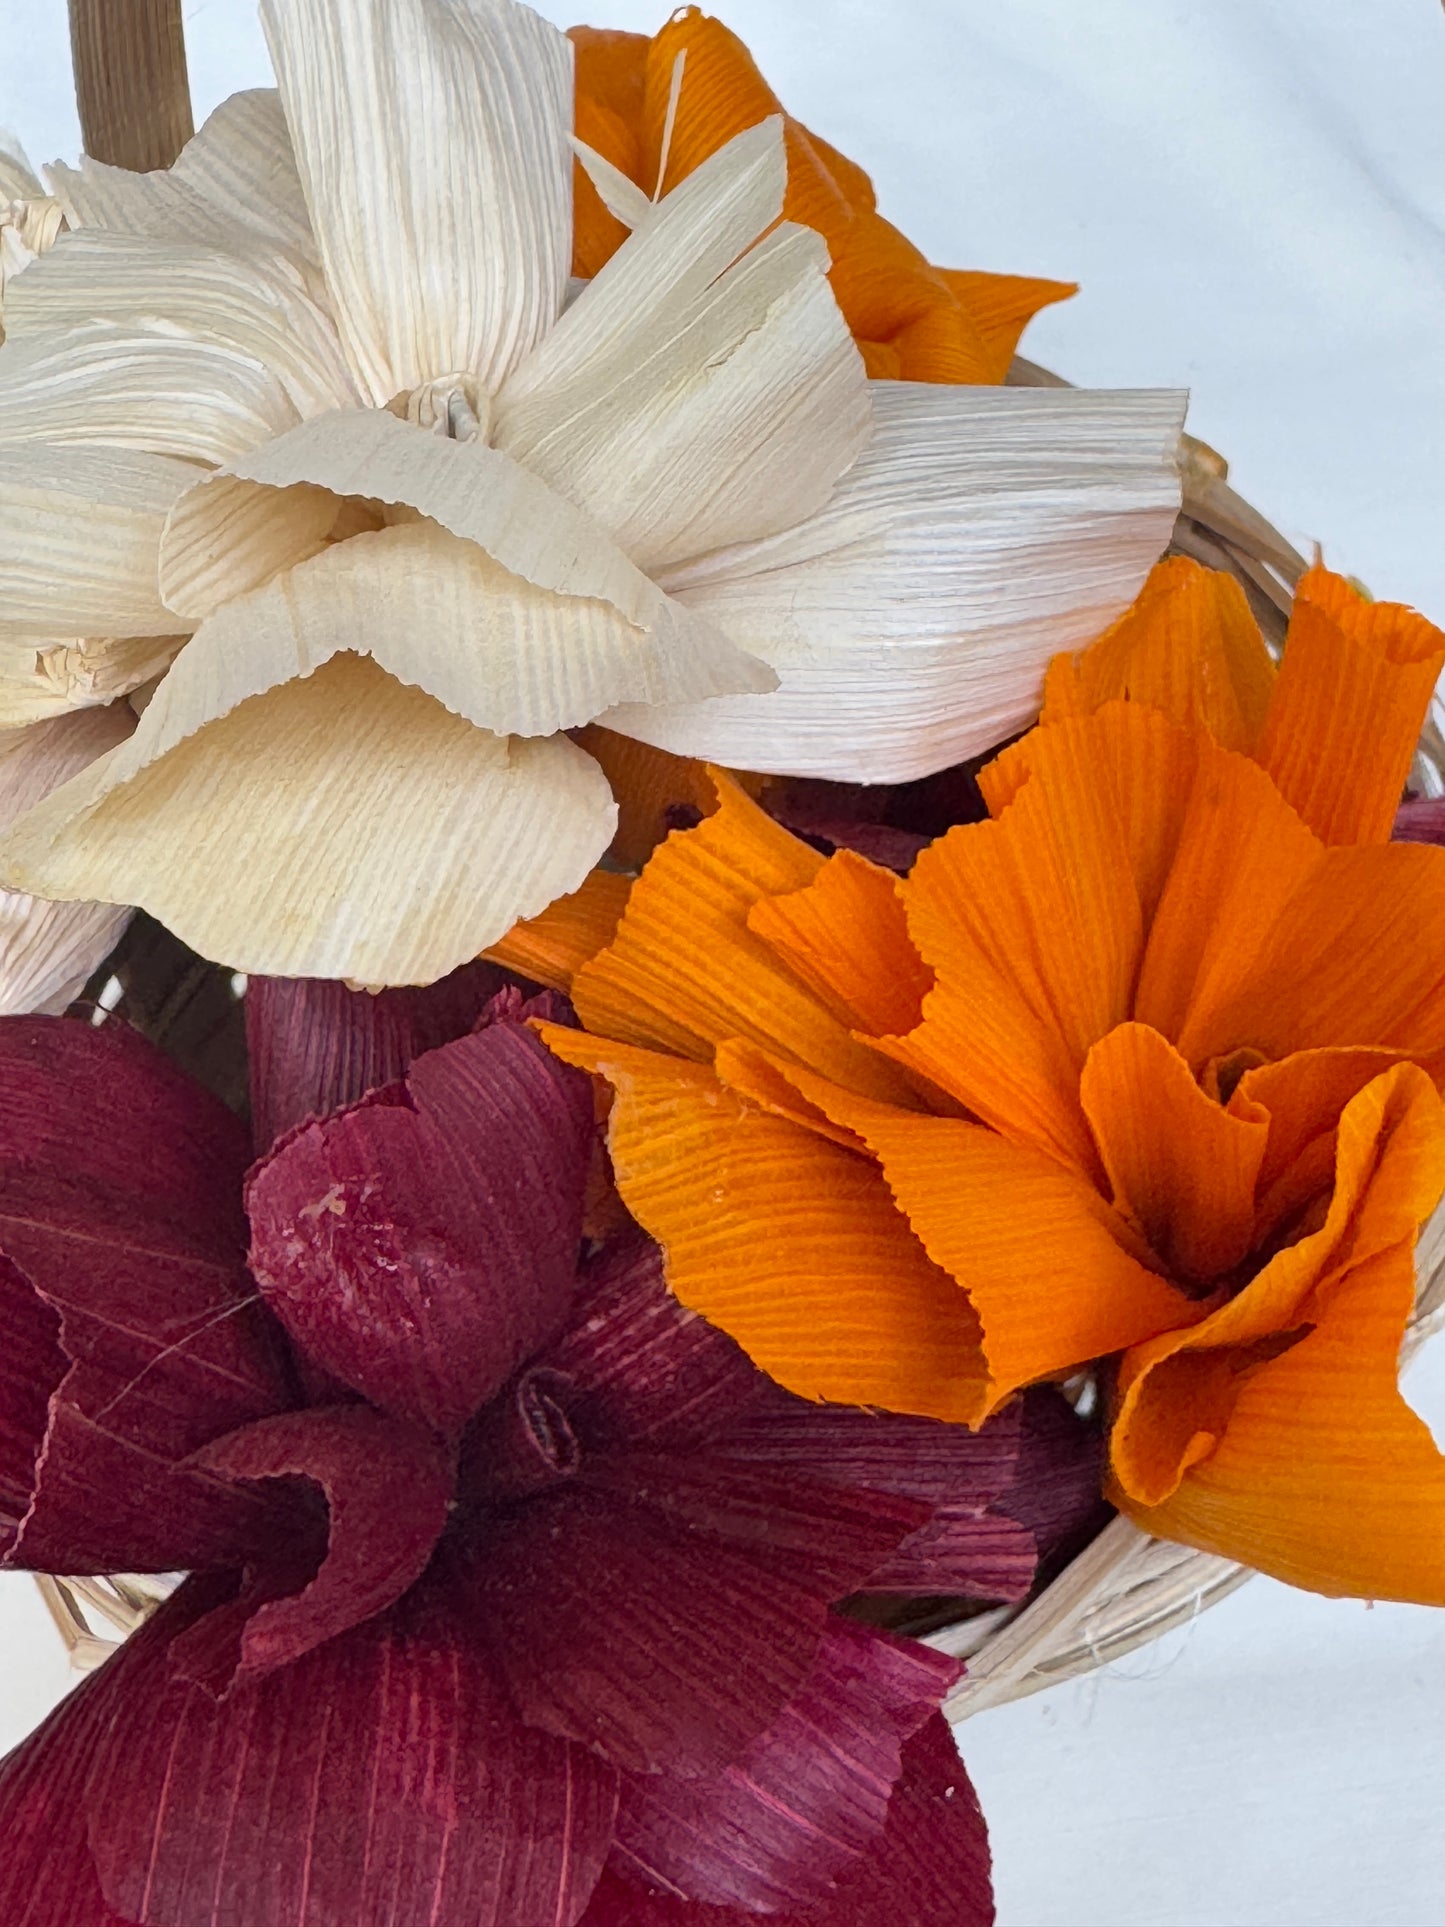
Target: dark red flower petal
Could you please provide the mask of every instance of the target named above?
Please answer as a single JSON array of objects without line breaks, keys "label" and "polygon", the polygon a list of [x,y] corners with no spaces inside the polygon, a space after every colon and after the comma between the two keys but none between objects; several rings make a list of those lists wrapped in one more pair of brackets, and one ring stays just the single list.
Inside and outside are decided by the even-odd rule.
[{"label": "dark red flower petal", "polygon": [[0,1256],[0,1547],[9,1551],[33,1497],[36,1463],[44,1441],[51,1393],[63,1380],[69,1365],[59,1344],[60,1315],[40,1297],[21,1270]]},{"label": "dark red flower petal", "polygon": [[997,1602],[1016,1602],[1026,1597],[1033,1585],[1038,1564],[1035,1540],[1028,1528],[998,1509],[941,1505],[931,1519],[870,1576],[859,1592],[895,1597],[953,1595]]},{"label": "dark red flower petal", "polygon": [[1024,1392],[1019,1399],[1020,1441],[1017,1470],[1007,1491],[1001,1495],[996,1508],[1026,1526],[1037,1544],[1041,1564],[1050,1570],[1077,1554],[1114,1514],[1101,1495],[1106,1453],[1102,1426],[1079,1418],[1066,1398],[1052,1386],[1036,1386]]},{"label": "dark red flower petal", "polygon": [[899,1495],[840,1489],[781,1468],[715,1461],[706,1449],[668,1454],[634,1449],[584,1455],[572,1485],[529,1503],[475,1558],[474,1585],[493,1645],[523,1716],[548,1730],[585,1741],[633,1772],[709,1773],[737,1757],[802,1687],[828,1621],[827,1606],[852,1591],[929,1515],[927,1506]]},{"label": "dark red flower petal", "polygon": [[976,1431],[936,1420],[811,1403],[770,1386],[766,1400],[729,1429],[724,1448],[728,1456],[851,1487],[900,1492],[932,1504],[990,1505],[1010,1489],[1016,1476],[1021,1436],[1019,1406],[1012,1403]]},{"label": "dark red flower petal", "polygon": [[781,802],[770,810],[776,821],[827,856],[844,848],[896,873],[906,875],[929,839],[921,834],[884,823],[867,822],[832,813],[825,798],[822,807],[804,802]]},{"label": "dark red flower petal", "polygon": [[791,779],[766,789],[760,800],[773,818],[804,837],[837,846],[852,847],[870,860],[905,871],[921,845],[936,839],[958,824],[983,820],[989,815],[976,780],[976,771],[998,752],[990,751],[987,756],[949,767],[928,777],[901,784],[855,784],[816,779]]},{"label": "dark red flower petal", "polygon": [[977,1432],[933,1420],[816,1405],[772,1390],[714,1447],[720,1458],[834,1484],[847,1490],[895,1493],[927,1504],[927,1520],[859,1585],[861,1590],[899,1595],[963,1594],[984,1599],[1017,1600],[1028,1592],[1036,1569],[1036,1546],[1031,1532],[995,1504],[1016,1485],[1021,1435],[1020,1404],[1009,1405]]},{"label": "dark red flower petal", "polygon": [[[245,1127],[222,1103],[185,1075],[142,1036],[117,1020],[98,1027],[82,1020],[27,1016],[0,1018],[0,1159],[4,1159],[7,1190],[22,1179],[11,1163],[35,1167],[25,1175],[59,1189],[98,1190],[122,1207],[142,1199],[152,1216],[180,1232],[191,1229],[206,1255],[219,1250],[233,1257],[244,1251],[245,1233],[238,1182],[250,1158]],[[18,1237],[26,1229],[22,1220],[6,1235]]]},{"label": "dark red flower petal", "polygon": [[617,1830],[617,1864],[647,1887],[715,1905],[771,1913],[801,1910],[829,1896],[848,1865],[879,1840],[902,1767],[903,1744],[932,1716],[962,1668],[938,1653],[835,1618],[830,1625],[804,1689],[736,1762],[711,1778],[682,1781],[667,1775],[627,1776]]},{"label": "dark red flower petal", "polygon": [[403,1605],[219,1702],[169,1675],[172,1638],[218,1602],[214,1585],[193,1581],[0,1768],[0,1920],[52,1927],[93,1927],[89,1920],[23,1912],[35,1888],[71,1873],[54,1862],[57,1848],[76,1851],[75,1834],[26,1833],[20,1822],[46,1787],[81,1801],[101,1890],[122,1921],[160,1927],[572,1927],[587,1904],[613,1834],[616,1776],[588,1751],[523,1727],[490,1673],[471,1630],[437,1588],[416,1593]]},{"label": "dark red flower petal", "polygon": [[696,1444],[746,1412],[770,1385],[735,1342],[682,1305],[665,1285],[660,1248],[640,1233],[615,1240],[584,1266],[573,1323],[548,1351],[547,1364],[566,1375],[577,1390],[571,1414],[581,1436],[592,1444]]},{"label": "dark red flower petal", "polygon": [[1430,798],[1411,798],[1402,803],[1397,813],[1392,830],[1392,840],[1441,844],[1445,842],[1445,797]]},{"label": "dark red flower petal", "polygon": [[987,1829],[974,1787],[968,1779],[946,1718],[936,1713],[905,1747],[903,1775],[890,1810],[881,1850],[846,1876],[830,1909],[807,1927],[876,1927],[885,1920],[893,1927],[991,1927],[995,1917]]},{"label": "dark red flower petal", "polygon": [[778,1577],[804,1585],[827,1603],[856,1591],[931,1516],[929,1504],[899,1493],[831,1483],[793,1469],[729,1457],[725,1438],[717,1448],[670,1454],[636,1448],[595,1455],[585,1461],[580,1476],[588,1486],[653,1510],[691,1535],[711,1535],[731,1554],[743,1554]]},{"label": "dark red flower petal", "polygon": [[240,1121],[131,1030],[59,1019],[0,1019],[0,1290],[0,1337],[9,1356],[1,1380],[4,1502],[14,1518],[29,1435],[33,1440],[41,1390],[50,1397],[30,1505],[8,1547],[9,1562],[57,1571],[154,1570],[228,1562],[250,1542],[258,1522],[255,1498],[180,1463],[216,1436],[287,1406],[293,1396],[281,1345],[243,1267],[244,1225],[238,1207],[249,1142]]},{"label": "dark red flower petal", "polygon": [[523,1717],[543,1730],[587,1743],[620,1766],[638,1772],[707,1773],[735,1759],[801,1690],[828,1621],[827,1600],[796,1578],[780,1577],[747,1551],[642,1505],[590,1489],[576,1481],[528,1502],[479,1548],[469,1570],[477,1620],[498,1658],[509,1690]]},{"label": "dark red flower petal", "polygon": [[643,1887],[614,1862],[606,1869],[579,1927],[759,1927],[760,1919],[770,1927],[992,1927],[995,1917],[990,1880],[990,1859],[985,1822],[944,1718],[936,1714],[905,1744],[902,1774],[879,1842],[846,1872],[833,1896],[806,1910],[767,1915],[680,1899]]},{"label": "dark red flower petal", "polygon": [[254,1145],[263,1154],[286,1132],[308,1118],[325,1116],[402,1077],[415,1058],[467,1034],[502,980],[495,967],[473,962],[428,987],[391,988],[375,993],[351,990],[332,980],[250,977],[244,1002],[249,1063]]},{"label": "dark red flower petal", "polygon": [[251,1175],[247,1199],[253,1230],[251,1263],[266,1297],[304,1352],[385,1410],[452,1435],[558,1328],[572,1300],[580,1245],[584,1180],[593,1141],[592,1092],[587,1077],[561,1064],[524,1025],[503,1021],[415,1060],[405,1081],[331,1118],[299,1128]]},{"label": "dark red flower petal", "polygon": [[867,1582],[870,1590],[922,1594],[955,1592],[1005,1600],[1023,1596],[1035,1573],[1033,1537],[991,1504],[1014,1485],[1019,1447],[1021,1407],[1010,1406],[977,1434],[931,1421],[819,1406],[790,1396],[764,1380],[732,1341],[683,1308],[664,1285],[657,1246],[640,1239],[619,1241],[589,1266],[574,1326],[547,1354],[575,1387],[567,1408],[590,1465],[614,1463],[611,1451],[599,1461],[595,1451],[628,1440],[693,1449],[707,1439],[709,1461],[733,1467],[723,1478],[741,1480],[746,1465],[773,1468],[788,1480],[824,1481],[857,1492],[892,1493],[926,1502],[932,1515]]},{"label": "dark red flower petal", "polygon": [[[309,1535],[300,1547],[301,1589],[284,1590],[290,1576],[289,1546],[277,1543],[259,1560],[251,1587],[223,1617],[224,1629],[203,1621],[177,1643],[182,1673],[218,1693],[284,1665],[396,1603],[421,1576],[447,1523],[454,1489],[454,1454],[433,1435],[359,1405],[286,1414],[235,1432],[198,1453],[196,1462],[226,1478],[269,1488],[273,1481],[302,1482],[324,1495],[326,1523],[318,1564]],[[277,1593],[276,1568],[280,1567],[283,1592]],[[283,1514],[272,1531],[286,1529]]]}]

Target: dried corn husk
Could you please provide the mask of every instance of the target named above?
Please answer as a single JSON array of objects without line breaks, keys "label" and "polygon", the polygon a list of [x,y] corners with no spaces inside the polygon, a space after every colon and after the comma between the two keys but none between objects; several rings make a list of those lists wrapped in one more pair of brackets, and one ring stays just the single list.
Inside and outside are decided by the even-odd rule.
[{"label": "dried corn husk", "polygon": [[[780,119],[744,131],[662,197],[628,193],[593,154],[581,155],[634,230],[592,283],[571,291],[571,44],[512,0],[463,10],[364,0],[339,12],[317,0],[264,0],[279,91],[228,102],[165,173],[139,176],[89,161],[53,176],[71,231],[14,282],[0,367],[0,513],[22,538],[0,565],[0,642],[47,653],[79,635],[117,686],[124,642],[192,631],[129,746],[3,839],[2,874],[18,889],[139,901],[219,962],[388,983],[446,971],[586,873],[610,835],[611,803],[560,732],[601,717],[646,740],[758,769],[895,781],[941,767],[1007,733],[1029,714],[1048,655],[1082,640],[1126,606],[1165,540],[1178,503],[1181,396],[988,393],[871,383],[831,291],[820,237],[780,221],[787,172]],[[0,679],[0,724],[36,713],[36,675],[15,652]],[[225,843],[261,876],[216,901],[213,854]],[[549,846],[511,832],[521,795],[554,826]],[[389,729],[398,808],[390,821],[373,794]],[[398,881],[423,862],[430,887]]]}]

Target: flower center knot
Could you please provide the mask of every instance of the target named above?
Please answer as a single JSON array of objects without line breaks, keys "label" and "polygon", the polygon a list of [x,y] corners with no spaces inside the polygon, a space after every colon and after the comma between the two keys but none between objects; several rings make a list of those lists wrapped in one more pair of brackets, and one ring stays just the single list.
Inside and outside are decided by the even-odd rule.
[{"label": "flower center knot", "polygon": [[462,1482],[470,1496],[488,1505],[525,1498],[574,1476],[581,1460],[581,1448],[566,1408],[573,1381],[563,1373],[539,1368],[526,1371],[480,1415],[465,1452]]},{"label": "flower center knot", "polygon": [[386,410],[401,419],[441,437],[458,441],[487,441],[491,423],[491,400],[486,390],[475,377],[460,372],[435,378],[409,391],[403,391],[386,404]]}]

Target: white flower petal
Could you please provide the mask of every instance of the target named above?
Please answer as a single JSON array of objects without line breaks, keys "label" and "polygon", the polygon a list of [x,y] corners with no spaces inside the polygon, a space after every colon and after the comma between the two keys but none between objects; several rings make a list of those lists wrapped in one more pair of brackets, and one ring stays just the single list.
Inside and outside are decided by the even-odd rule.
[{"label": "white flower petal", "polygon": [[572,393],[588,401],[600,383],[623,375],[631,364],[639,317],[645,313],[655,327],[690,311],[694,303],[781,215],[786,185],[786,162],[781,117],[775,116],[735,137],[658,203],[653,217],[633,234],[584,289],[536,350],[515,370],[498,394],[494,418],[499,432],[524,444],[535,438],[526,426],[529,407],[549,408]]},{"label": "white flower petal", "polygon": [[0,202],[20,201],[43,197],[46,191],[32,168],[24,151],[8,130],[0,130]]},{"label": "white flower petal", "polygon": [[630,230],[641,227],[655,214],[658,206],[633,180],[602,155],[574,135],[570,145],[609,212]]},{"label": "white flower petal", "polygon": [[614,834],[616,810],[600,768],[565,737],[509,741],[477,729],[364,658],[341,653],[308,677],[251,696],[211,718],[180,718],[163,685],[130,740],[0,835],[0,876],[62,898],[107,892],[140,903],[203,955],[250,973],[342,977],[372,985],[431,981],[475,955],[512,926],[578,886]]},{"label": "white flower petal", "polygon": [[303,272],[279,254],[233,253],[197,245],[172,245],[95,228],[65,235],[6,289],[5,321],[8,340],[98,322],[135,325],[189,337],[244,355],[267,367],[303,418],[354,404],[358,397],[332,323],[309,293]]},{"label": "white flower petal", "polygon": [[[199,629],[160,693],[173,701],[207,666],[223,679],[239,672],[262,686],[308,672],[343,648],[370,655],[398,679],[418,686],[475,725],[502,735],[540,736],[585,723],[615,703],[696,701],[768,679],[770,673],[705,632],[645,636],[605,601],[553,594],[509,573],[478,547],[423,519],[350,538],[285,572],[263,588],[227,602]],[[214,714],[222,698],[207,694],[198,706]]]},{"label": "white flower petal", "polygon": [[467,372],[491,390],[548,329],[562,308],[570,264],[572,55],[566,36],[510,0],[262,0],[261,12],[320,252],[351,361],[369,399],[380,404],[435,377]]},{"label": "white flower petal", "polygon": [[0,349],[0,447],[39,441],[125,448],[218,464],[287,431],[298,422],[297,410],[270,372],[254,359],[222,345],[195,337],[95,322],[62,332],[23,336]]},{"label": "white flower petal", "polygon": [[326,489],[305,484],[272,488],[223,474],[207,478],[183,496],[172,511],[161,539],[158,569],[161,596],[167,608],[183,623],[197,626],[232,599],[259,588],[285,570],[325,550],[343,505]]},{"label": "white flower petal", "polygon": [[[647,311],[648,290],[640,288],[625,344],[601,342],[590,380],[571,380],[517,408],[498,407],[497,443],[596,518],[641,567],[653,572],[686,557],[769,535],[820,511],[867,441],[871,416],[864,364],[826,279],[827,251],[819,235],[789,224],[777,229],[683,308],[665,299],[655,315]],[[572,312],[584,314],[592,295],[587,292]]]},{"label": "white flower petal", "polygon": [[[52,246],[61,229],[63,215],[59,203],[48,196],[31,169],[22,149],[7,132],[0,131],[0,318],[7,284]],[[5,338],[1,327],[0,340]]]},{"label": "white flower petal", "polygon": [[780,673],[778,692],[667,711],[627,708],[602,719],[608,726],[666,749],[751,769],[870,782],[910,781],[987,749],[1027,723],[1035,712],[1045,664],[1054,653],[1082,646],[1127,606],[1170,537],[1180,498],[1178,441],[1185,399],[1181,393],[970,388],[875,382],[875,437],[826,510],[794,530],[669,571],[663,585]]},{"label": "white flower petal", "polygon": [[171,632],[176,624],[159,597],[156,559],[168,510],[200,473],[194,465],[166,457],[109,449],[26,446],[0,450],[0,640],[46,642],[73,635],[152,636]]},{"label": "white flower petal", "polygon": [[56,163],[48,171],[72,227],[105,229],[160,241],[223,248],[258,245],[289,252],[305,263],[315,261],[315,246],[279,96],[274,89],[240,92],[219,106],[169,169],[139,174],[85,157],[77,169]]},{"label": "white flower petal", "polygon": [[[0,890],[0,1015],[63,1012],[117,942],[132,912],[126,907],[86,901],[50,902],[23,893]],[[0,735],[0,829],[129,736],[136,721],[123,704],[59,717]]]},{"label": "white flower petal", "polygon": [[[505,455],[480,441],[460,442],[421,431],[384,411],[368,410],[334,415],[305,425],[235,464],[229,474],[208,480],[180,505],[167,532],[162,564],[166,600],[189,615],[242,583],[241,562],[252,584],[299,560],[303,537],[321,544],[299,501],[296,519],[244,501],[245,483],[285,491],[302,482],[327,489],[336,497],[362,497],[411,508],[483,550],[512,575],[558,596],[593,599],[617,611],[633,629],[632,650],[638,664],[674,657],[691,681],[705,662],[712,688],[753,689],[773,687],[771,674],[733,648],[713,626],[664,595],[589,517]],[[225,577],[204,572],[209,554],[240,558]]]},{"label": "white flower petal", "polygon": [[187,639],[183,635],[62,640],[45,643],[0,643],[0,730],[7,730],[75,710],[110,704],[165,672]]}]

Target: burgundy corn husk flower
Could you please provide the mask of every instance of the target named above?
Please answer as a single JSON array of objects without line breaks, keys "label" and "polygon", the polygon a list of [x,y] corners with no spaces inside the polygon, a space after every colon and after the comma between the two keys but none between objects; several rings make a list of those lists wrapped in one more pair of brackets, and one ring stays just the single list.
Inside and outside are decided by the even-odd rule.
[{"label": "burgundy corn husk flower", "polygon": [[[379,1013],[331,995],[332,1038],[306,1044],[314,1090],[352,1097],[376,1065],[405,1077],[289,1129],[252,1170],[245,1127],[131,1032],[52,1018],[0,1021],[0,1543],[6,1564],[53,1570],[191,1570],[177,1596],[0,1767],[0,1920],[13,1927],[738,1927],[968,1927],[991,1919],[984,1826],[938,1706],[957,1665],[831,1610],[853,1594],[1023,1596],[1043,1537],[1072,1529],[1097,1497],[1097,1441],[1049,1392],[1016,1403],[980,1432],[804,1404],[766,1381],[731,1342],[682,1309],[663,1287],[657,1251],[636,1232],[585,1248],[582,1198],[595,1143],[591,1087],[539,1044],[517,992],[498,997],[473,1032],[412,1055],[470,1018],[456,983],[415,1020],[393,1010],[384,1052],[351,1034]],[[310,1108],[283,1039],[303,1000],[315,1026],[324,993],[271,987],[251,1014],[274,1123]],[[1025,1457],[1045,1496],[1031,1518],[1016,1477]]]}]

